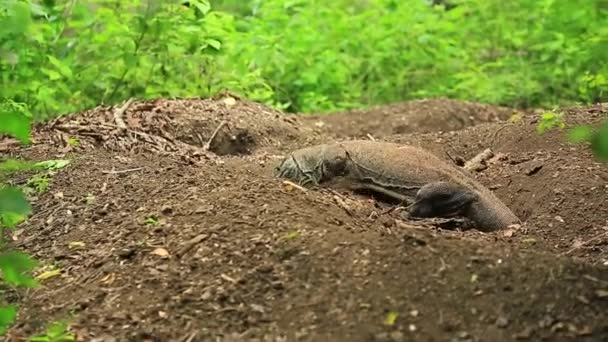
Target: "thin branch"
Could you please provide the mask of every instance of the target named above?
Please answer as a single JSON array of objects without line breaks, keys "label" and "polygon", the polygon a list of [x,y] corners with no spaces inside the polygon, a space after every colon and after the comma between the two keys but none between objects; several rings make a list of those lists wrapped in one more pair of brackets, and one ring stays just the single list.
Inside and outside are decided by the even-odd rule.
[{"label": "thin branch", "polygon": [[[149,26],[148,20],[150,15],[152,11],[150,9],[152,1],[147,1],[146,10],[143,27],[139,37],[135,41],[135,48],[133,54],[136,57],[141,45],[141,44],[148,30]],[[125,69],[115,86],[112,92],[109,97],[110,100],[112,100],[124,82],[126,76],[129,71],[129,67],[125,67]]]},{"label": "thin branch", "polygon": [[143,170],[143,167],[140,167],[136,168],[121,170],[102,170],[102,173],[105,174],[120,174],[125,173],[134,172],[138,171]]},{"label": "thin branch", "polygon": [[577,246],[572,248],[563,254],[564,256],[568,255],[577,250],[585,246],[594,241],[606,236],[608,236],[608,231],[597,235],[594,237],[584,242]]},{"label": "thin branch", "polygon": [[130,98],[125,102],[126,103],[117,110],[113,114],[116,125],[121,129],[127,129],[127,126],[122,118],[122,117],[126,111],[132,103],[134,99]]},{"label": "thin branch", "polygon": [[206,150],[210,150],[211,145],[215,139],[218,133],[223,126],[226,125],[226,121],[222,121],[215,130],[212,134],[210,138],[206,144],[204,145],[204,149]]}]

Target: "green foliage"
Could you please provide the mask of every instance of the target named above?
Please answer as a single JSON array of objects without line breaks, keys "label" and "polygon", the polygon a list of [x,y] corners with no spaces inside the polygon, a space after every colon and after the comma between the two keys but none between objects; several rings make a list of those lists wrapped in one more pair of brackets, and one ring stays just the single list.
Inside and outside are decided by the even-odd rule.
[{"label": "green foliage", "polygon": [[[33,211],[30,204],[20,189],[0,183],[0,269],[3,281],[14,287],[33,287],[38,284],[29,274],[38,264],[27,254],[17,251],[9,250],[5,245],[3,240],[5,228],[13,228],[27,217]],[[29,142],[31,118],[25,107],[12,101],[4,100],[1,105],[0,133],[15,137],[23,143]],[[1,305],[0,310],[0,335],[5,334],[16,318],[17,310],[16,305]],[[17,170],[21,167],[25,169],[37,164],[8,160],[0,163],[0,177]],[[44,167],[47,165],[43,164],[36,167]],[[11,27],[13,31],[19,27]],[[18,26],[20,24],[12,23]]]},{"label": "green foliage", "polygon": [[67,324],[63,322],[53,322],[47,329],[44,335],[35,336],[30,339],[30,342],[64,342],[75,341],[75,336],[67,331]]},{"label": "green foliage", "polygon": [[247,92],[249,87],[256,87],[261,83],[253,74],[240,75],[216,57],[224,44],[234,33],[233,19],[230,15],[211,11],[207,0],[190,1],[191,7],[186,7],[175,1],[160,2],[143,0],[71,1],[45,1],[41,4],[31,1],[4,1],[0,5],[0,86],[3,90],[2,96],[13,101],[27,103],[36,120],[88,108],[104,103],[112,103],[130,97],[145,98],[199,96],[211,95],[226,86]]},{"label": "green foliage", "polygon": [[594,102],[606,99],[608,84],[608,7],[600,0],[577,2],[562,0],[527,0],[508,2],[497,0],[452,0],[456,7],[430,6],[427,1],[361,0],[311,1],[261,0],[196,0],[185,6],[178,1],[117,0],[63,1],[10,1],[0,2],[0,85],[4,99],[27,104],[35,120],[136,97],[141,98],[207,96],[226,88],[256,100],[293,112],[320,112],[424,97],[441,96],[516,106],[556,105],[566,101]]},{"label": "green foliage", "polygon": [[9,306],[0,307],[0,336],[4,335],[10,326],[14,321],[16,319],[17,311],[17,307],[13,305],[9,305]]},{"label": "green foliage", "polygon": [[563,119],[563,113],[558,113],[552,111],[546,112],[541,115],[540,122],[536,127],[538,134],[543,134],[548,131],[555,128],[563,129],[566,125]]},{"label": "green foliage", "polygon": [[365,1],[340,0],[328,2],[267,0],[250,2],[253,14],[238,21],[240,32],[235,49],[225,51],[228,59],[245,63],[243,71],[258,70],[274,91],[277,102],[286,104],[291,111],[323,111],[423,97],[441,96],[520,106],[559,104],[564,101],[597,101],[606,98],[608,71],[608,7],[599,0],[576,2],[565,0],[527,0],[517,1],[485,0],[451,1],[457,6],[450,10],[427,5],[426,1],[369,0]]},{"label": "green foliage", "polygon": [[4,185],[0,185],[0,227],[4,226],[9,228],[13,228],[17,224],[25,219],[25,217],[31,213],[31,206],[21,190],[17,188]]},{"label": "green foliage", "polygon": [[25,273],[30,272],[37,266],[37,262],[28,255],[17,251],[9,251],[1,254],[0,257],[0,270],[2,270],[3,278],[8,284],[12,286],[33,287],[37,286],[37,282]]},{"label": "green foliage", "polygon": [[572,128],[569,132],[568,139],[574,143],[588,142],[596,158],[604,162],[608,162],[608,119],[599,128],[595,130],[590,127],[585,125]]},{"label": "green foliage", "polygon": [[0,127],[0,136],[7,135],[17,138],[21,142],[27,145],[30,141],[29,133],[31,128],[31,116],[27,111],[26,106],[16,103],[8,98],[0,103]]}]

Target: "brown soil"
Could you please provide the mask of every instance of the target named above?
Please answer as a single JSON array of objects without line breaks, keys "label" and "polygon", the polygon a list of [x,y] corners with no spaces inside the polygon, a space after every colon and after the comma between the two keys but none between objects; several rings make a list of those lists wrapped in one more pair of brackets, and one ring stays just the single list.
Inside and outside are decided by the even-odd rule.
[{"label": "brown soil", "polygon": [[517,111],[511,108],[499,107],[476,103],[441,99],[426,99],[375,107],[368,109],[359,109],[341,113],[313,115],[306,116],[302,119],[322,134],[341,139],[348,137],[357,138],[366,138],[370,135],[374,138],[385,138],[397,134],[444,132],[459,130],[482,123],[495,122],[507,119]]},{"label": "brown soil", "polygon": [[[608,210],[608,166],[596,163],[585,147],[566,145],[560,131],[536,136],[533,115],[514,123],[494,122],[494,118],[511,116],[508,110],[442,100],[438,112],[425,101],[401,105],[428,115],[407,117],[411,126],[424,132],[393,136],[385,116],[394,109],[375,108],[363,114],[371,125],[368,130],[363,122],[342,125],[330,135],[317,130],[313,120],[286,116],[244,100],[224,96],[211,100],[181,100],[132,103],[124,115],[127,129],[120,130],[110,108],[100,108],[37,128],[35,146],[11,153],[34,159],[69,158],[73,163],[53,176],[50,190],[34,198],[35,215],[13,235],[14,242],[36,256],[44,264],[61,268],[61,275],[42,281],[42,287],[10,296],[21,305],[19,320],[6,340],[17,341],[40,331],[52,320],[67,318],[80,341],[226,341],[238,340],[453,341],[571,340],[608,341]],[[476,175],[527,222],[520,228],[488,234],[444,230],[431,224],[405,221],[373,200],[359,195],[321,190],[302,191],[272,177],[273,168],[287,151],[317,142],[368,134],[378,138],[420,145],[446,158],[467,160],[488,147],[498,156]],[[568,109],[568,122],[598,122],[608,111],[599,106]],[[477,119],[464,123],[448,113],[461,113],[463,107],[474,106]],[[424,126],[436,115],[443,118],[442,125]],[[447,131],[451,126],[462,130],[446,133],[428,132],[433,129]],[[385,322],[394,313],[398,313],[392,325]],[[66,142],[77,136],[80,146]],[[489,123],[463,128],[481,121]]]}]

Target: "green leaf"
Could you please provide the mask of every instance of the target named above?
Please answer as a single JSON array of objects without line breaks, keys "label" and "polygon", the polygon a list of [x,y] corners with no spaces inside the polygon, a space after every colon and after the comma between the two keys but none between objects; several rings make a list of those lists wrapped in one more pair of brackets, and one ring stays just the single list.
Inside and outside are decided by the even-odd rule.
[{"label": "green leaf", "polygon": [[220,41],[213,39],[207,39],[206,42],[207,44],[216,50],[220,50],[221,46],[222,45]]},{"label": "green leaf", "polygon": [[0,336],[4,335],[7,331],[9,327],[13,324],[16,318],[17,312],[17,307],[13,305],[8,305],[10,306],[6,306],[0,307]]},{"label": "green leaf", "polygon": [[20,160],[16,159],[8,159],[0,162],[0,176],[4,175],[8,175],[20,171],[24,171],[31,170],[36,168],[35,163],[31,161]]},{"label": "green leaf", "polygon": [[20,2],[15,1],[12,7],[9,11],[9,18],[8,23],[10,26],[3,28],[10,31],[14,33],[20,34],[26,32],[32,20],[31,16],[30,7],[24,2],[18,1]]},{"label": "green leaf", "polygon": [[26,217],[28,216],[13,212],[8,212],[10,213],[4,213],[0,214],[0,224],[7,228],[11,229],[15,227],[19,224],[23,222],[28,218]]},{"label": "green leaf", "polygon": [[15,111],[2,111],[0,114],[0,134],[6,134],[15,137],[23,143],[27,145],[30,141],[31,123],[32,119],[23,114]]},{"label": "green leaf", "polygon": [[587,141],[591,138],[593,132],[592,131],[591,127],[587,126],[579,126],[572,128],[569,132],[568,136],[568,140],[573,143],[578,143],[582,142]]},{"label": "green leaf", "polygon": [[75,341],[75,336],[68,332],[67,325],[65,322],[60,321],[52,323],[48,326],[44,335],[35,336],[30,339],[30,342],[46,342],[50,341],[59,342]]},{"label": "green leaf", "polygon": [[1,186],[0,189],[0,219],[1,223],[9,227],[14,227],[14,220],[15,216],[28,216],[32,211],[31,205],[27,200],[21,190],[15,187]]},{"label": "green leaf", "polygon": [[399,315],[397,312],[391,311],[390,311],[385,318],[384,323],[386,325],[390,326],[394,325]]},{"label": "green leaf", "polygon": [[33,278],[25,274],[26,272],[30,272],[39,264],[28,255],[17,251],[11,251],[0,254],[0,269],[2,272],[4,280],[12,286],[34,287],[38,285],[37,281]]},{"label": "green leaf", "polygon": [[56,67],[63,76],[67,78],[72,78],[73,74],[70,68],[65,64],[55,57],[51,55],[47,55],[47,57],[52,65]]},{"label": "green leaf", "polygon": [[597,132],[590,138],[591,144],[591,148],[595,156],[600,160],[604,161],[608,161],[608,119]]},{"label": "green leaf", "polygon": [[61,160],[48,160],[36,163],[35,166],[49,170],[55,170],[63,168],[67,166],[70,162],[70,160],[65,160],[59,159]]},{"label": "green leaf", "polygon": [[55,81],[61,79],[62,77],[60,73],[54,70],[49,69],[45,68],[41,68],[40,70],[42,73],[47,75],[51,81]]},{"label": "green leaf", "polygon": [[207,14],[211,9],[210,3],[206,0],[196,0],[191,2],[203,15]]}]

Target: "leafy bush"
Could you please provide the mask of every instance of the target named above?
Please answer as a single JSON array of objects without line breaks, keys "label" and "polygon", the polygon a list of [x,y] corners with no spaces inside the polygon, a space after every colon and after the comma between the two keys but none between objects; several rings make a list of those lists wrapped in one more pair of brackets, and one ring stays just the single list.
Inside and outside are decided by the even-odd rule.
[{"label": "leafy bush", "polygon": [[231,60],[244,60],[271,85],[279,102],[287,103],[292,111],[323,111],[423,97],[442,96],[500,104],[524,106],[558,104],[564,100],[589,102],[605,99],[608,86],[608,9],[600,0],[577,2],[563,0],[526,0],[518,1],[484,0],[452,1],[456,6],[448,11],[439,6],[429,6],[426,1],[369,0],[365,1],[339,0],[330,2],[269,0],[253,2],[254,15],[240,19],[244,32],[237,36],[239,48],[226,52]]},{"label": "leafy bush", "polygon": [[44,1],[41,5],[33,1],[10,0],[0,3],[0,86],[3,90],[2,98],[27,103],[36,119],[44,119],[58,114],[81,110],[105,103],[112,103],[131,97],[145,98],[195,96],[207,96],[225,87],[252,94],[260,93],[257,89],[262,82],[252,73],[240,75],[216,57],[224,42],[235,33],[231,15],[211,11],[207,1],[190,1],[189,8],[176,2],[111,0],[97,1]]},{"label": "leafy bush", "polygon": [[0,5],[0,83],[3,99],[27,103],[37,119],[136,97],[141,98],[197,96],[207,96],[225,88],[241,93],[253,99],[294,112],[313,112],[337,110],[423,97],[441,96],[516,106],[553,105],[566,101],[587,102],[605,100],[608,86],[608,8],[601,0],[578,2],[563,0],[525,0],[509,2],[498,0],[452,0],[453,7],[431,6],[428,1],[360,0],[313,1],[279,0],[217,0],[212,3],[222,10],[212,10],[207,0],[187,1],[188,7],[176,1],[118,0],[61,1],[5,0]]}]

